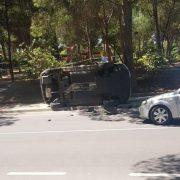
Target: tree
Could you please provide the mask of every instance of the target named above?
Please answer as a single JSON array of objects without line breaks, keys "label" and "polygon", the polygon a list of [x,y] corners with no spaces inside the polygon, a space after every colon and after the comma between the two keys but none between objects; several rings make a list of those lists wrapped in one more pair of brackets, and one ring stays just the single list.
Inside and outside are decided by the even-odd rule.
[{"label": "tree", "polygon": [[[149,26],[147,33],[148,31],[151,35],[150,39],[148,35],[146,38],[146,42],[155,40],[156,50],[157,53],[159,57],[165,58],[166,57],[171,63],[173,56],[172,58],[173,43],[177,44],[174,37],[178,38],[178,18],[179,20],[178,13],[180,8],[180,4],[179,1],[175,0],[159,0],[161,1],[153,0],[154,1],[146,0],[142,0],[137,3],[138,7],[138,11],[142,13],[142,15],[148,19],[149,19],[148,27]],[[155,39],[153,38],[151,37],[155,37]]]},{"label": "tree", "polygon": [[5,61],[8,61],[9,65],[9,69],[11,76],[12,83],[14,81],[13,64],[13,57],[12,55],[15,48],[17,46],[21,43],[30,44],[30,30],[31,18],[32,2],[31,0],[23,2],[21,2],[17,0],[0,0],[0,10],[2,15],[0,18],[1,27],[0,28],[1,37],[0,41]]},{"label": "tree", "polygon": [[[9,11],[10,2],[8,0],[4,0],[3,4],[4,8],[3,10],[4,20],[4,25],[3,23],[5,30],[6,28],[7,34],[7,41],[8,53],[9,69],[11,76],[11,81],[14,82],[13,64],[12,61],[12,49],[11,34],[10,24]],[[4,54],[5,59],[7,59],[5,51],[4,43],[2,40],[2,43],[1,43]]]},{"label": "tree", "polygon": [[122,3],[122,7],[121,5],[122,10],[121,27],[122,29],[121,33],[122,45],[122,49],[123,59],[124,63],[128,66],[132,73],[133,71],[133,54],[132,37],[132,1],[130,0],[123,0]]},{"label": "tree", "polygon": [[157,49],[159,56],[162,56],[162,52],[161,39],[159,26],[158,11],[158,5],[157,0],[152,0],[153,17],[155,26],[155,32],[156,32],[155,34]]}]

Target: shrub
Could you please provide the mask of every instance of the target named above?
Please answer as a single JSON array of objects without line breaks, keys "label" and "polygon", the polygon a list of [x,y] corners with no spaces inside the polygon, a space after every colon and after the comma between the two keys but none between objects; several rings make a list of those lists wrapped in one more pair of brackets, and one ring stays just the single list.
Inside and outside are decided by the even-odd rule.
[{"label": "shrub", "polygon": [[173,47],[172,51],[172,55],[174,62],[176,62],[180,61],[180,54],[179,50],[177,46]]},{"label": "shrub", "polygon": [[135,61],[135,67],[137,71],[143,73],[156,71],[157,69],[161,68],[165,65],[167,64],[167,60],[164,58],[152,53],[147,53],[140,58]]},{"label": "shrub", "polygon": [[19,50],[16,54],[16,58],[18,61],[20,65],[22,70],[26,73],[28,77],[33,78],[38,78],[41,72],[46,69],[49,68],[53,68],[62,67],[64,64],[64,62],[60,62],[55,59],[55,58],[48,50],[40,48],[40,47],[35,48],[29,47],[27,47],[24,49]]}]

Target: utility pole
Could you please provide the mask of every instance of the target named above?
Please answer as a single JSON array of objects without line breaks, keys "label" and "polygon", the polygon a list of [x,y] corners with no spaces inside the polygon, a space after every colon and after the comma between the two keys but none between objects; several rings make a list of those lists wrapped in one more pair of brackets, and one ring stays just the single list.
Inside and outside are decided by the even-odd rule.
[{"label": "utility pole", "polygon": [[8,44],[7,42],[8,46],[8,55],[9,65],[9,69],[11,77],[11,81],[14,82],[14,74],[13,70],[12,55],[12,51],[11,36],[10,27],[9,23],[8,8],[9,4],[9,0],[4,0],[5,12],[5,23],[7,31],[8,39]]}]

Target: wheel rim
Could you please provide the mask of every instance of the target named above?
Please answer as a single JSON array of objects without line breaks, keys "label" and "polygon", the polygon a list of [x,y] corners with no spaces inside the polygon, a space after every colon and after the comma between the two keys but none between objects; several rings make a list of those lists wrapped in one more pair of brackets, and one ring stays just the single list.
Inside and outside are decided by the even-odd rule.
[{"label": "wheel rim", "polygon": [[153,114],[153,117],[156,122],[161,124],[162,123],[166,122],[169,118],[169,114],[167,110],[163,108],[160,108],[160,107],[156,109]]}]

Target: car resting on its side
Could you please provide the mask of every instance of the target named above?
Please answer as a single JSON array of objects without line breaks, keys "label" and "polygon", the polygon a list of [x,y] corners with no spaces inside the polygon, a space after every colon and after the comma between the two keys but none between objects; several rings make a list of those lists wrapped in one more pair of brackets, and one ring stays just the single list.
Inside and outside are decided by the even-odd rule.
[{"label": "car resting on its side", "polygon": [[164,125],[169,123],[171,119],[176,119],[180,118],[180,89],[170,93],[167,93],[150,98],[147,100],[143,101],[139,109],[140,115],[141,118],[148,119],[152,120],[155,124],[160,125]]},{"label": "car resting on its side", "polygon": [[129,70],[126,65],[119,63],[95,63],[97,64],[66,66],[68,67],[53,69],[48,69],[42,72],[40,79],[40,83],[42,92],[43,100],[44,98],[45,103],[49,104],[54,111],[62,107],[83,106],[88,106],[101,105],[104,101],[111,100],[115,100],[121,103],[126,103],[131,95],[131,75]]}]

